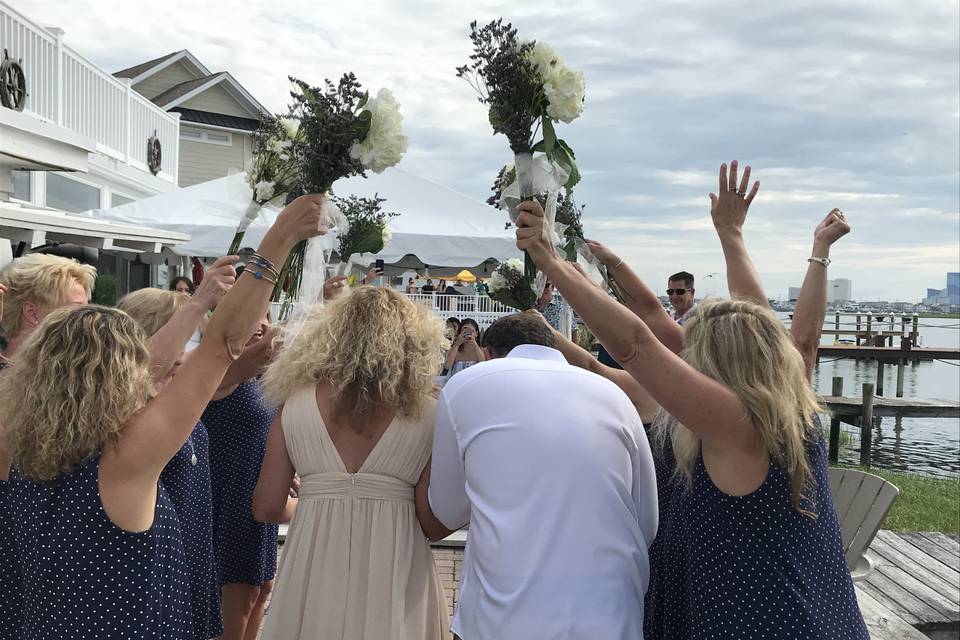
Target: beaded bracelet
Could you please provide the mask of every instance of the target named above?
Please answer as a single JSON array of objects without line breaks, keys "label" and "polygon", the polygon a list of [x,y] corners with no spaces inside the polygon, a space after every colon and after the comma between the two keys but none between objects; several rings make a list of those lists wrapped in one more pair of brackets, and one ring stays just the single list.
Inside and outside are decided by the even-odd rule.
[{"label": "beaded bracelet", "polygon": [[265,271],[260,269],[256,269],[249,267],[250,263],[248,261],[248,267],[244,271],[244,273],[249,273],[256,279],[260,280],[260,279],[264,280],[276,286],[278,280],[278,276],[276,276],[269,271]]},{"label": "beaded bracelet", "polygon": [[274,275],[278,279],[280,274],[273,262],[256,253],[249,259],[248,264],[252,264],[268,271]]}]

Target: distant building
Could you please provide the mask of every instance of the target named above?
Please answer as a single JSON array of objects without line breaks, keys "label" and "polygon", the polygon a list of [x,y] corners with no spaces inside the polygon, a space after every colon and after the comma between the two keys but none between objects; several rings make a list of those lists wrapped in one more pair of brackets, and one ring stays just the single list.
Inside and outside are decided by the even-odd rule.
[{"label": "distant building", "polygon": [[795,302],[798,300],[800,292],[800,287],[788,287],[788,300],[791,302]]},{"label": "distant building", "polygon": [[926,297],[923,302],[928,305],[934,306],[949,305],[960,305],[960,272],[947,272],[947,286],[942,289],[936,289],[928,288]]},{"label": "distant building", "polygon": [[852,281],[848,279],[836,279],[828,281],[828,303],[841,303],[853,300],[852,289]]}]

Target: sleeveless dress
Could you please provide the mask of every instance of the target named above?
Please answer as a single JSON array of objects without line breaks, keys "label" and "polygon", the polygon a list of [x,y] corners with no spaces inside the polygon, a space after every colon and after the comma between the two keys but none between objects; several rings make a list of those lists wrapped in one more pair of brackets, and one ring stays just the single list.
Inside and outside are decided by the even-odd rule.
[{"label": "sleeveless dress", "polygon": [[25,611],[20,635],[8,636],[25,640],[60,640],[66,638],[185,640],[191,639],[188,585],[181,537],[176,513],[162,484],[158,488],[154,523],[149,530],[137,533],[124,531],[112,523],[103,509],[98,486],[99,457],[94,457],[73,471],[41,484],[21,477],[12,469],[8,494],[13,511],[13,531],[22,562]]},{"label": "sleeveless dress", "polygon": [[266,441],[275,412],[265,405],[258,380],[251,380],[240,385],[227,397],[209,403],[201,419],[208,432],[213,510],[213,542],[220,584],[239,583],[259,586],[273,579],[276,573],[278,526],[254,521],[252,514],[252,497],[259,475],[265,451]]},{"label": "sleeveless dress", "polygon": [[208,435],[202,422],[196,425],[187,441],[161,473],[160,482],[165,488],[176,511],[179,520],[189,577],[189,586],[193,631],[190,637],[194,640],[208,640],[223,634],[219,583],[214,559],[212,529],[212,508]]},{"label": "sleeveless dress", "polygon": [[279,572],[262,636],[271,640],[387,640],[437,640],[450,637],[448,616],[429,544],[422,531],[414,508],[414,487],[431,454],[435,402],[418,417],[397,417],[389,426],[357,473],[348,473],[319,413],[314,387],[306,387],[290,398],[283,409],[282,422],[288,454],[301,480],[299,504],[287,536]]},{"label": "sleeveless dress", "polygon": [[790,485],[787,476],[772,460],[764,483],[754,493],[737,498],[718,491],[706,472],[701,455],[695,467],[692,486],[689,490],[683,481],[668,480],[665,495],[661,497],[661,527],[651,555],[651,584],[647,599],[644,637],[648,640],[670,639],[711,640],[720,638],[798,640],[869,640],[842,550],[841,538],[827,474],[827,456],[822,436],[818,429],[807,446],[808,461],[816,484],[815,503],[801,505],[816,512],[816,519],[799,514],[790,503]]},{"label": "sleeveless dress", "polygon": [[0,638],[16,638],[19,633],[23,616],[23,587],[19,555],[14,538],[12,514],[8,500],[9,482],[0,479]]}]

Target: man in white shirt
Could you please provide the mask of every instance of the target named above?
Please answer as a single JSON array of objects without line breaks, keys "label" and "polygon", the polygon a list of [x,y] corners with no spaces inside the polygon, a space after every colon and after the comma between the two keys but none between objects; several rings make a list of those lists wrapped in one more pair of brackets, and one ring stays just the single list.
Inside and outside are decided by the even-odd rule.
[{"label": "man in white shirt", "polygon": [[433,513],[451,530],[470,525],[461,577],[461,595],[451,629],[464,640],[595,639],[612,640],[642,638],[644,597],[649,577],[648,547],[657,531],[657,495],[653,461],[639,416],[627,396],[609,380],[569,365],[554,347],[553,334],[541,319],[525,313],[501,318],[486,331],[483,342],[490,361],[475,365],[448,381],[438,403],[429,498]]}]

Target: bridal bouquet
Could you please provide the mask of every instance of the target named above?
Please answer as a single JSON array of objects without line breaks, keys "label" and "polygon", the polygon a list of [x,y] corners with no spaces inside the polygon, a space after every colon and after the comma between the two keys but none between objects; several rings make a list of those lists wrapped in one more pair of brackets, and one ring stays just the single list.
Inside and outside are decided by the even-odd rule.
[{"label": "bridal bouquet", "polygon": [[[374,98],[364,91],[354,75],[348,72],[336,84],[326,79],[322,87],[313,87],[301,80],[289,78],[293,84],[291,114],[300,121],[299,133],[290,146],[291,157],[299,168],[299,180],[288,196],[288,201],[304,193],[326,194],[325,212],[329,226],[337,230],[339,236],[348,233],[350,229],[337,227],[346,220],[329,196],[335,180],[356,175],[365,176],[366,169],[379,173],[399,162],[407,148],[407,140],[402,131],[399,104],[389,90],[381,89]],[[286,295],[281,313],[284,318],[289,305],[300,295],[308,244],[302,242],[292,252],[281,272],[273,297],[277,301],[286,287]],[[310,272],[320,281],[311,283],[310,297],[321,290],[326,269],[314,267]],[[318,243],[312,250],[318,258],[310,264],[322,264],[322,250]]]},{"label": "bridal bouquet", "polygon": [[488,283],[488,297],[523,312],[534,307],[539,296],[534,293],[524,275],[524,262],[518,258],[514,258],[500,264],[493,272]]},{"label": "bridal bouquet", "polygon": [[[540,191],[556,192],[561,186],[571,189],[580,179],[573,151],[567,143],[557,137],[554,124],[558,122],[570,123],[582,114],[586,83],[581,73],[568,67],[554,50],[545,43],[519,40],[516,29],[499,19],[479,28],[476,22],[471,23],[471,39],[474,49],[469,64],[457,68],[457,76],[466,79],[477,92],[481,103],[488,107],[488,118],[495,134],[506,135],[514,155],[516,178],[515,183],[503,191],[508,200],[500,206],[509,210],[512,221],[516,219],[516,205],[535,196]],[[536,269],[529,257],[525,255],[524,275],[530,286],[540,288],[534,281]],[[552,228],[555,213],[547,208],[548,228]],[[534,152],[543,154],[535,163]],[[540,132],[543,139],[534,142]]]},{"label": "bridal bouquet", "polygon": [[334,275],[348,275],[354,255],[366,253],[373,254],[381,252],[390,242],[391,234],[388,224],[390,219],[399,216],[399,213],[382,211],[382,205],[386,200],[377,196],[370,198],[351,195],[346,197],[333,199],[344,218],[343,227],[338,233],[338,245],[337,252],[340,262],[334,270]]},{"label": "bridal bouquet", "polygon": [[245,176],[246,182],[253,192],[252,200],[248,206],[239,224],[227,255],[234,255],[239,251],[241,242],[247,228],[256,218],[262,206],[275,199],[282,200],[299,181],[299,165],[292,159],[291,148],[300,135],[298,121],[288,117],[269,117],[264,119],[253,135],[252,158],[246,169]]}]

